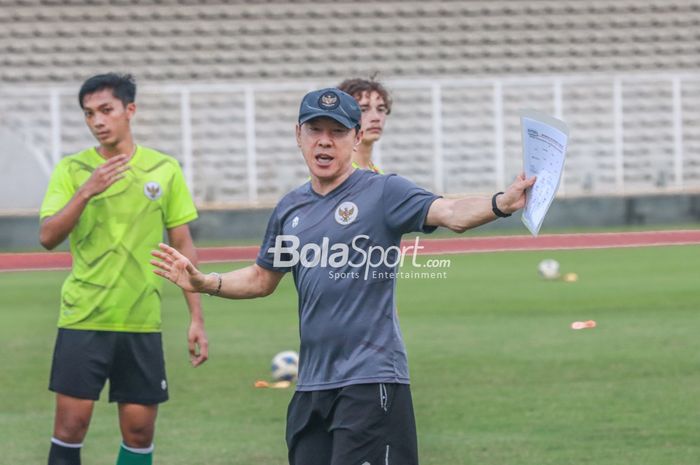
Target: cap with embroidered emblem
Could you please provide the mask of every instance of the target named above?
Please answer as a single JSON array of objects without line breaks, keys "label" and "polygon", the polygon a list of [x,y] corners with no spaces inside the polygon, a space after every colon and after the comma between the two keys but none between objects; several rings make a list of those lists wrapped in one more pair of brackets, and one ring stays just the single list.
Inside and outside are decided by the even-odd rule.
[{"label": "cap with embroidered emblem", "polygon": [[355,99],[348,94],[336,88],[326,88],[310,92],[306,94],[301,103],[298,122],[302,124],[312,119],[319,117],[328,117],[333,119],[348,128],[359,128],[361,120],[361,111]]}]

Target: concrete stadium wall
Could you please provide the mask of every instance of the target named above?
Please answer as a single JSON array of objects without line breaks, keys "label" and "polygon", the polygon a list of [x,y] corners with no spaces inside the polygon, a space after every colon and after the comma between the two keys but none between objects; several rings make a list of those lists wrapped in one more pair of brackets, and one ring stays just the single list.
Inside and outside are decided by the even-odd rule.
[{"label": "concrete stadium wall", "polygon": [[32,156],[32,148],[10,131],[0,126],[0,211],[28,209],[38,209],[41,204],[49,179],[47,171],[51,169],[47,166],[45,171],[39,162],[40,158]]},{"label": "concrete stadium wall", "polygon": [[[551,230],[599,227],[634,226],[651,226],[670,229],[680,225],[697,224],[700,228],[700,193],[680,195],[653,195],[629,197],[600,197],[565,199],[554,201],[540,232],[544,234]],[[195,241],[200,243],[215,242],[220,245],[230,242],[251,241],[256,244],[263,236],[271,210],[259,209],[260,210],[212,211],[200,211],[200,218],[191,225]],[[39,249],[38,238],[39,221],[36,217],[20,216],[0,217],[0,251],[11,251]],[[498,220],[480,228],[494,233],[517,230],[526,231],[520,220],[519,214],[510,218]],[[66,250],[67,246],[63,244],[59,249]]]}]

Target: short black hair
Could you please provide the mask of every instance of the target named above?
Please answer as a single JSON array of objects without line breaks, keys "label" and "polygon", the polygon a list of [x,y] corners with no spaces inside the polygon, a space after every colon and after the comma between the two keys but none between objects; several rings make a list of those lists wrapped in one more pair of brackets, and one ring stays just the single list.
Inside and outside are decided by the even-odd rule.
[{"label": "short black hair", "polygon": [[355,78],[351,79],[347,79],[338,85],[338,89],[342,90],[352,96],[359,101],[364,93],[377,92],[383,99],[387,109],[386,115],[391,114],[392,100],[388,91],[379,81],[375,80],[376,75],[372,75],[369,79]]},{"label": "short black hair", "polygon": [[136,86],[134,78],[131,74],[107,73],[93,76],[86,80],[82,85],[79,92],[79,102],[81,109],[83,108],[84,96],[98,92],[105,89],[112,89],[113,96],[121,101],[125,106],[135,101],[136,93]]}]

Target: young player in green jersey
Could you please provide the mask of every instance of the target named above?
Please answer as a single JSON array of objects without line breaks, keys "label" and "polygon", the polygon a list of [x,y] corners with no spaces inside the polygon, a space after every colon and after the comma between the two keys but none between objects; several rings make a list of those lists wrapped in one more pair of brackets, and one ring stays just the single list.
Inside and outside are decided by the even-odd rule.
[{"label": "young player in green jersey", "polygon": [[[198,216],[179,165],[175,159],[134,143],[130,123],[136,111],[135,100],[136,86],[131,76],[110,73],[89,78],[81,87],[79,101],[89,128],[99,145],[61,159],[53,172],[41,210],[40,243],[50,250],[69,237],[73,263],[72,270],[62,288],[58,331],[51,372],[50,389],[56,393],[55,422],[48,463],[52,465],[80,465],[80,449],[88,428],[94,405],[106,381],[110,380],[109,401],[117,402],[122,439],[117,465],[152,464],[153,440],[158,404],[167,400],[168,392],[160,333],[160,284],[148,265],[149,251],[161,241],[165,228],[170,242],[192,260],[197,259],[188,224]],[[199,295],[185,292],[191,318],[188,341],[192,364],[197,367],[209,357]]]},{"label": "young player in green jersey", "polygon": [[355,168],[370,170],[380,174],[384,174],[383,170],[376,165],[372,158],[374,145],[382,136],[386,118],[391,113],[392,99],[384,86],[373,78],[368,79],[355,78],[343,81],[338,88],[352,96],[358,101],[362,114],[361,125],[363,132],[362,140],[355,148],[353,152],[352,163]]}]

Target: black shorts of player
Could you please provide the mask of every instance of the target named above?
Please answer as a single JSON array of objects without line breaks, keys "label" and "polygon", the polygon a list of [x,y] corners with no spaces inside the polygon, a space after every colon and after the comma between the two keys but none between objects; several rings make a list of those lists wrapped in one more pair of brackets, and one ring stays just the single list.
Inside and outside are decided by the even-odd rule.
[{"label": "black shorts of player", "polygon": [[106,380],[109,379],[109,402],[151,405],[165,402],[168,398],[167,380],[160,333],[135,333],[106,331],[78,330],[59,328],[53,356],[49,389],[57,393],[84,399],[98,400]]},{"label": "black shorts of player", "polygon": [[288,408],[286,437],[290,465],[410,465],[418,464],[415,420],[409,384],[358,384],[335,389],[295,393]]}]

